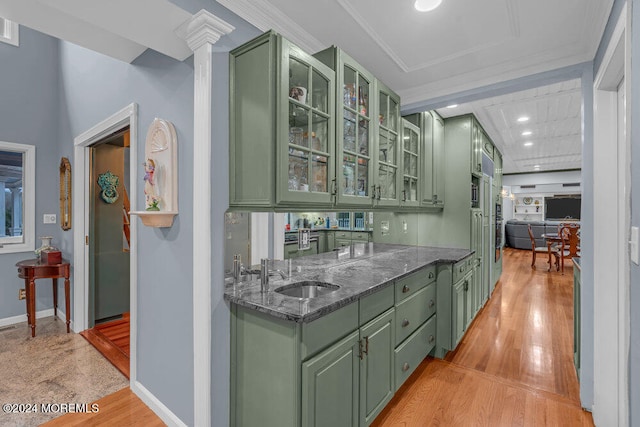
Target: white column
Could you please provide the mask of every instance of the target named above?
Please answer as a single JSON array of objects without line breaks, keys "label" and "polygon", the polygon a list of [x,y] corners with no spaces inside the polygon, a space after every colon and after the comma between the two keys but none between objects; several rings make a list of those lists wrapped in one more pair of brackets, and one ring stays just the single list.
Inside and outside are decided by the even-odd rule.
[{"label": "white column", "polygon": [[211,258],[211,176],[210,163],[211,157],[212,97],[212,47],[220,37],[233,31],[234,27],[205,10],[201,10],[177,30],[178,35],[182,37],[194,52],[194,142],[193,187],[193,308],[194,350],[194,426],[211,426]]}]

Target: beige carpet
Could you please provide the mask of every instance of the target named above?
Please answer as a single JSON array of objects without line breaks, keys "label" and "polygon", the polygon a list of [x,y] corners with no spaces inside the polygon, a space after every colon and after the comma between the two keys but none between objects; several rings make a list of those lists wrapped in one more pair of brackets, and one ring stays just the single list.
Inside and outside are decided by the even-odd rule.
[{"label": "beige carpet", "polygon": [[[128,380],[99,353],[94,347],[78,334],[66,333],[65,322],[50,317],[37,320],[36,337],[31,339],[30,330],[25,322],[6,329],[0,329],[0,405],[3,405],[0,414],[0,426],[35,426],[64,414],[59,407],[63,404],[89,404],[97,399],[129,386]],[[24,413],[6,413],[6,404],[20,404],[31,405],[30,409],[37,408],[38,412]],[[48,409],[48,414],[42,411]]]}]

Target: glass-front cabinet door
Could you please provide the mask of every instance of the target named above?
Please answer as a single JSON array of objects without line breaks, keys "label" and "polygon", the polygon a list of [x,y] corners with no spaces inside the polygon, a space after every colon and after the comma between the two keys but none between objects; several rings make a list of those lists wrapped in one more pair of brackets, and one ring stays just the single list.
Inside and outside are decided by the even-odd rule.
[{"label": "glass-front cabinet door", "polygon": [[[382,206],[389,205],[398,206],[400,198],[400,164],[401,160],[400,151],[400,136],[399,97],[381,82],[377,81],[378,108],[377,143],[375,198],[375,204]],[[417,178],[417,161],[415,165],[415,175]]]},{"label": "glass-front cabinet door", "polygon": [[420,150],[421,146],[420,139],[420,129],[403,118],[402,123],[402,171],[403,181],[401,196],[401,206],[418,206],[420,205],[418,184],[419,186],[419,167],[421,155]]},{"label": "glass-front cabinet door", "polygon": [[333,180],[335,173],[335,143],[334,110],[335,100],[334,71],[283,38],[282,48],[283,66],[279,88],[281,92],[279,107],[287,123],[278,131],[279,145],[278,191],[277,196],[279,204],[298,203],[333,204]]},{"label": "glass-front cabinet door", "polygon": [[374,112],[375,93],[373,76],[362,68],[346,54],[340,52],[338,59],[338,87],[343,89],[338,94],[342,97],[338,101],[338,114],[342,117],[337,122],[337,171],[336,175],[337,183],[337,205],[362,205],[371,206],[375,189],[372,178],[373,162],[373,136],[372,119]]}]

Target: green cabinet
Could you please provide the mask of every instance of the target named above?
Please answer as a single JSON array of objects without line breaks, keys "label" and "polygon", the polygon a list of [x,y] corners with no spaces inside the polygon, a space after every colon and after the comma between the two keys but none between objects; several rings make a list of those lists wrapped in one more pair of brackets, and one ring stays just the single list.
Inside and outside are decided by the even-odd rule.
[{"label": "green cabinet", "polygon": [[443,208],[445,201],[445,152],[444,121],[438,113],[434,111],[425,111],[427,112],[412,114],[404,118],[420,128],[420,164],[419,183],[420,191],[419,198],[421,207],[430,207]]},{"label": "green cabinet", "polygon": [[358,425],[359,391],[360,377],[359,356],[360,352],[358,330],[318,355],[302,364],[302,426],[308,427],[315,426],[338,426],[349,427]]},{"label": "green cabinet", "polygon": [[472,175],[478,177],[482,178],[482,164],[483,142],[483,131],[474,116],[471,121],[471,157],[470,168]]},{"label": "green cabinet", "polygon": [[452,318],[452,325],[454,348],[461,340],[466,328],[466,321],[465,317],[467,300],[468,278],[464,278],[453,286],[453,295]]},{"label": "green cabinet", "polygon": [[[370,424],[392,398],[395,391],[394,374],[394,320],[395,316],[393,308],[360,328],[361,347],[360,380],[360,426],[366,426]],[[319,426],[332,426],[337,424],[315,424]]]},{"label": "green cabinet", "polygon": [[332,47],[313,55],[336,72],[336,110],[339,117],[336,126],[336,181],[337,185],[336,204],[341,207],[360,207],[399,206],[400,176],[400,117],[399,113],[400,97],[392,91],[346,53],[337,47]]},{"label": "green cabinet", "polygon": [[298,248],[298,244],[296,243],[285,244],[284,251],[284,259],[296,258],[311,255],[315,255],[319,253],[319,244],[318,240],[314,240],[310,242],[310,249],[300,250]]},{"label": "green cabinet", "polygon": [[333,206],[332,186],[335,173],[335,75],[333,70],[274,32],[268,32],[230,52],[230,207],[265,209],[277,206]]},{"label": "green cabinet", "polygon": [[420,206],[420,187],[421,181],[420,176],[421,150],[420,131],[419,127],[404,119],[402,121],[402,178],[403,186],[401,196],[401,206],[406,207],[416,207]]}]

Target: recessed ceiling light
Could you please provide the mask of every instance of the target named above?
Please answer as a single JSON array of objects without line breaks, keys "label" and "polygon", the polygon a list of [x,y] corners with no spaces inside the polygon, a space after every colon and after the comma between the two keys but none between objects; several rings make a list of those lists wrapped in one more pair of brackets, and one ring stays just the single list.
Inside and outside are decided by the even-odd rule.
[{"label": "recessed ceiling light", "polygon": [[415,9],[421,12],[427,12],[431,11],[435,9],[441,4],[442,0],[416,0],[414,4]]},{"label": "recessed ceiling light", "polygon": [[458,107],[458,104],[452,104],[450,105],[449,105],[445,108],[449,108],[450,109]]},{"label": "recessed ceiling light", "polygon": [[532,135],[532,131],[527,131],[529,130],[522,132],[522,134],[520,135],[524,136],[528,136]]},{"label": "recessed ceiling light", "polygon": [[530,118],[526,116],[522,116],[518,118],[517,121],[521,123],[529,121]]},{"label": "recessed ceiling light", "polygon": [[533,144],[533,142],[525,142],[524,145],[526,147],[532,146]]},{"label": "recessed ceiling light", "polygon": [[540,169],[540,165],[534,165],[534,169]]}]

